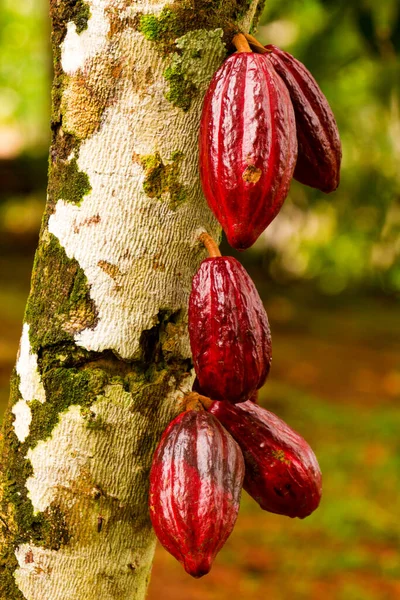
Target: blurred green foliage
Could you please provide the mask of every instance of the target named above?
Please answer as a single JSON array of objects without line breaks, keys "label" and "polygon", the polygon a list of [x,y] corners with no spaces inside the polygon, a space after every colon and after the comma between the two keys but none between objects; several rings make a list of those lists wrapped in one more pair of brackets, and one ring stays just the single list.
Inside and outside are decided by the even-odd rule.
[{"label": "blurred green foliage", "polygon": [[50,136],[49,120],[50,100],[50,83],[52,66],[50,44],[50,25],[48,17],[48,3],[44,0],[2,0],[0,12],[0,157],[12,157],[23,152],[36,155],[46,151]]},{"label": "blurred green foliage", "polygon": [[322,292],[335,295],[345,289],[365,285],[391,292],[400,291],[400,170],[400,107],[399,103],[400,81],[400,5],[398,0],[383,0],[378,3],[368,0],[294,0],[287,2],[268,0],[257,34],[262,42],[274,43],[292,53],[310,69],[328,98],[337,119],[343,145],[343,161],[341,185],[337,192],[328,196],[294,182],[282,213],[268,230],[259,246],[269,247],[268,265],[273,276],[282,280],[301,278],[314,280]]},{"label": "blurred green foliage", "polygon": [[[262,43],[274,43],[294,54],[311,70],[328,98],[337,119],[343,143],[342,182],[337,192],[328,196],[294,182],[289,196],[280,214],[249,253],[254,259],[263,261],[265,271],[279,283],[291,283],[295,280],[309,281],[324,294],[336,295],[344,291],[369,288],[386,293],[398,293],[400,289],[400,131],[400,5],[398,0],[382,0],[378,3],[367,0],[292,0],[268,0],[257,34]],[[3,0],[0,20],[0,156],[13,156],[18,153],[46,153],[49,137],[49,112],[51,65],[49,34],[48,7],[45,0]],[[13,226],[8,215],[13,214],[11,198],[6,210],[7,221],[0,216],[0,227],[9,231],[21,230],[17,225]],[[29,198],[26,205],[30,215],[38,209]],[[23,217],[23,203],[19,196],[17,213]],[[36,229],[39,224],[28,219]]]}]

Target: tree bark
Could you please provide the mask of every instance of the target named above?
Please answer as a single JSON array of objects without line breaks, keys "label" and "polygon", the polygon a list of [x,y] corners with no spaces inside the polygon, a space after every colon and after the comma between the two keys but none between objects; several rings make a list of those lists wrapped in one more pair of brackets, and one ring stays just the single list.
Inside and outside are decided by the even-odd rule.
[{"label": "tree bark", "polygon": [[180,411],[179,402],[192,385],[193,375],[187,332],[187,305],[191,279],[206,251],[197,238],[205,230],[218,240],[220,231],[202,196],[197,167],[197,139],[202,99],[212,75],[224,58],[234,33],[248,30],[261,3],[255,0],[161,2],[116,0],[51,0],[52,34],[55,69],[48,193],[15,371],[12,377],[10,403],[3,429],[1,488],[1,573],[0,594],[1,600],[140,600],[145,597],[155,545],[147,508],[148,475],[154,448],[168,422]]}]

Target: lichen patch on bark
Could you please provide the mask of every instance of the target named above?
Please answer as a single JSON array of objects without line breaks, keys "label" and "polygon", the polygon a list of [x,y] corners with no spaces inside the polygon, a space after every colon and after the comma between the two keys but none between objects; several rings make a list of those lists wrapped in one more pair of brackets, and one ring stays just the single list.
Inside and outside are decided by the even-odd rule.
[{"label": "lichen patch on bark", "polygon": [[20,442],[23,442],[27,438],[29,434],[29,430],[32,419],[31,409],[28,404],[25,400],[18,400],[13,406],[11,410],[15,417],[14,424],[14,430],[17,437]]},{"label": "lichen patch on bark", "polygon": [[226,54],[226,49],[221,39],[223,35],[223,29],[209,30],[211,31],[204,30],[192,31],[177,39],[175,43],[177,51],[173,53],[169,61],[168,67],[164,70],[164,77],[168,82],[169,86],[165,93],[165,96],[169,102],[185,111],[189,110],[192,103],[192,98],[198,94],[199,90],[203,91],[209,80],[204,69],[199,68],[211,43],[216,47],[219,57],[215,57],[216,61],[222,62]]},{"label": "lichen patch on bark", "polygon": [[19,383],[19,389],[20,397],[16,398],[11,410],[15,418],[13,423],[15,434],[20,442],[24,442],[30,432],[30,427],[32,419],[31,409],[29,403],[35,400],[43,404],[46,400],[45,391],[38,368],[38,356],[32,351],[29,338],[29,325],[25,323],[23,326],[16,366],[16,372]]},{"label": "lichen patch on bark", "polygon": [[88,57],[82,67],[74,71],[67,79],[61,102],[61,110],[64,131],[73,134],[77,139],[82,140],[93,134],[100,127],[102,115],[106,107],[111,104],[118,91],[119,82],[126,77],[124,61],[121,57],[117,58],[115,54],[115,43],[107,39],[102,52],[92,57]]},{"label": "lichen patch on bark", "polygon": [[166,199],[171,210],[174,210],[186,200],[186,193],[185,186],[179,181],[180,171],[180,167],[183,157],[181,152],[177,151],[172,154],[170,163],[164,164],[158,151],[155,155],[140,156],[139,161],[143,168],[145,173],[145,179],[143,183],[143,188],[148,197],[160,200]]}]

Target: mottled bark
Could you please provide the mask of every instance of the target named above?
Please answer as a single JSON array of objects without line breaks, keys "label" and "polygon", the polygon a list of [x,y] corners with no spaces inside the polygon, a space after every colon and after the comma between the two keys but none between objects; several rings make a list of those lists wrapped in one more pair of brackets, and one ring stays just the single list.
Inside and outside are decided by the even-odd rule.
[{"label": "mottled bark", "polygon": [[257,0],[178,2],[168,5],[163,2],[116,0],[51,0],[55,70],[48,194],[16,367],[12,379],[10,405],[4,424],[1,485],[1,529],[0,600],[139,600],[145,597],[155,543],[148,516],[147,499],[149,469],[154,448],[168,422],[179,412],[179,402],[194,380],[187,334],[187,304],[191,279],[205,252],[197,237],[205,230],[218,240],[219,228],[202,197],[197,168],[197,135],[202,99],[210,78],[224,58],[231,38],[240,28],[247,31],[260,4]]}]

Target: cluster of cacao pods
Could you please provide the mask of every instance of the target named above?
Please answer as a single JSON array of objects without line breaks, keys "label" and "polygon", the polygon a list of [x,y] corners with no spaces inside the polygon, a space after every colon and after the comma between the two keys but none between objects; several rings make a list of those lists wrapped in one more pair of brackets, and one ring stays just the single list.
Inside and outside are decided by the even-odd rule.
[{"label": "cluster of cacao pods", "polygon": [[[318,507],[321,496],[321,474],[317,460],[308,443],[282,420],[257,404],[258,389],[265,383],[271,364],[271,337],[267,314],[253,282],[241,264],[233,257],[222,256],[212,238],[204,233],[200,238],[209,251],[209,257],[203,261],[193,279],[189,303],[189,334],[196,379],[184,411],[173,420],[163,434],[154,456],[150,477],[150,517],[161,544],[196,578],[208,573],[215,557],[231,533],[237,518],[242,486],[265,511],[303,519]],[[200,172],[204,193],[211,209],[221,224],[231,245],[240,250],[250,247],[277,214],[288,192],[292,178],[326,192],[334,191],[339,183],[341,148],[335,120],[327,101],[312,76],[302,64],[289,54],[273,46],[262,47],[262,53],[252,53],[244,37],[240,34],[236,53],[228,58],[214,76],[205,98],[200,131]],[[261,47],[252,36],[248,37],[259,51]]]},{"label": "cluster of cacao pods", "polygon": [[[327,100],[313,77],[303,64],[287,53],[272,45],[264,47],[251,37],[238,34],[238,51],[229,57],[214,75],[205,97],[201,121],[199,142],[200,156],[200,173],[203,191],[209,206],[224,230],[231,246],[239,250],[249,248],[277,215],[287,195],[293,177],[302,183],[328,193],[334,191],[340,182],[341,144],[335,119]],[[257,53],[252,53],[245,37],[252,39]]]},{"label": "cluster of cacao pods", "polygon": [[215,243],[206,233],[201,237],[212,255],[203,261],[193,279],[189,303],[189,333],[196,379],[186,410],[173,420],[163,434],[154,456],[150,477],[150,514],[154,529],[162,545],[181,562],[188,573],[197,578],[208,572],[216,555],[232,532],[238,513],[242,486],[267,511],[291,517],[305,518],[318,507],[321,495],[321,474],[316,457],[307,442],[278,417],[257,404],[257,390],[264,384],[269,372],[271,361],[271,336],[267,315],[253,282],[243,267],[235,258],[221,256]]}]

